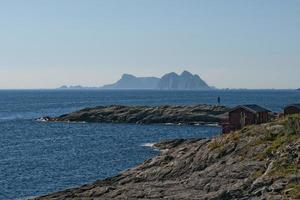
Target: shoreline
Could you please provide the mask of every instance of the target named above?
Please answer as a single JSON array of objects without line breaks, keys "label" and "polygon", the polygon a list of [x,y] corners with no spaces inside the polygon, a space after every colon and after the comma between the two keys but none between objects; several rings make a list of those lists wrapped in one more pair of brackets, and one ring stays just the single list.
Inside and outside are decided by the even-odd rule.
[{"label": "shoreline", "polygon": [[145,125],[149,126],[153,125],[172,126],[187,126],[198,127],[205,126],[210,127],[214,127],[223,128],[217,123],[207,123],[203,122],[187,123],[151,123],[147,124],[139,123],[118,122],[95,122],[77,121],[59,121],[47,120],[42,117],[43,118],[39,118],[35,119],[35,121],[43,123],[59,123],[78,124],[114,124],[139,125]]},{"label": "shoreline", "polygon": [[[296,116],[278,120],[270,123],[246,127],[242,130],[223,135],[210,139],[179,139],[154,143],[154,147],[160,149],[159,155],[153,157],[136,166],[122,172],[118,175],[81,186],[57,192],[34,198],[34,200],[65,200],[82,199],[89,200],[100,199],[182,199],[186,200],[195,199],[285,199],[296,199],[300,194],[296,192],[300,185],[300,154],[299,150],[300,142],[299,128],[300,116]],[[268,152],[271,147],[273,153]],[[288,126],[290,131],[286,132]]]}]

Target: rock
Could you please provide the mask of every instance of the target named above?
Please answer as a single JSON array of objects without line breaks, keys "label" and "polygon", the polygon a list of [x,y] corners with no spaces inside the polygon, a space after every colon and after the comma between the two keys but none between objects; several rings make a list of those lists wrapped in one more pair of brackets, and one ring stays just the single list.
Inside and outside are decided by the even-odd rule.
[{"label": "rock", "polygon": [[93,108],[88,108],[68,114],[63,115],[59,117],[49,118],[51,117],[44,117],[42,121],[54,121],[77,122],[103,122],[128,123],[147,124],[162,123],[185,124],[214,123],[220,122],[221,118],[220,116],[229,110],[227,107],[214,105],[205,105],[183,106],[158,106],[154,107],[146,106],[130,106],[112,105],[110,106],[101,106]]},{"label": "rock", "polygon": [[[159,148],[163,150],[160,155],[146,161],[138,166],[125,171],[117,176],[113,177],[80,187],[67,190],[35,198],[37,200],[62,200],[81,199],[86,200],[133,199],[173,199],[188,200],[192,199],[207,200],[217,200],[236,199],[240,200],[275,199],[299,199],[300,178],[300,166],[295,161],[299,158],[295,156],[289,156],[288,152],[299,155],[300,135],[289,135],[283,126],[278,130],[276,135],[270,141],[269,132],[273,126],[286,123],[284,119],[279,121],[267,124],[250,127],[246,130],[230,133],[225,135],[221,135],[213,139],[189,139],[185,140],[181,139],[166,141],[155,144],[155,148]],[[276,148],[277,153],[268,159],[267,148]],[[259,146],[264,147],[263,150]]]}]

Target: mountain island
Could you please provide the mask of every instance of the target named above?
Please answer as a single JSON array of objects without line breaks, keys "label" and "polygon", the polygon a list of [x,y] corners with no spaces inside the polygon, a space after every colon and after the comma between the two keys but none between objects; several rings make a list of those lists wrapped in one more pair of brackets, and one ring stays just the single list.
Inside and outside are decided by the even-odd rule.
[{"label": "mountain island", "polygon": [[133,75],[128,74],[124,74],[119,81],[113,84],[105,85],[100,88],[105,89],[147,89],[170,90],[206,90],[211,89],[206,82],[201,79],[198,75],[194,75],[188,71],[184,71],[179,75],[173,72],[166,74],[160,78],[154,77],[137,77]]}]

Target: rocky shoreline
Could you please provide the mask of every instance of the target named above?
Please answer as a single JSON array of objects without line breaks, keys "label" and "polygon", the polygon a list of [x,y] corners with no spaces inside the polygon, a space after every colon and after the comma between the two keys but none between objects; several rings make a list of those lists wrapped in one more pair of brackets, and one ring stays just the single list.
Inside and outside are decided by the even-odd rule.
[{"label": "rocky shoreline", "polygon": [[34,200],[69,200],[126,199],[184,199],[188,200],[197,199],[212,199],[216,200],[233,199],[270,199],[275,200],[300,198],[300,116],[293,116],[266,124],[246,127],[239,131],[219,136],[212,139],[179,139],[155,144],[155,148],[163,150],[160,155],[148,160],[136,167],[123,172],[119,175],[90,184],[36,198]]},{"label": "rocky shoreline", "polygon": [[214,105],[204,105],[182,106],[172,106],[168,105],[162,106],[134,106],[114,105],[109,106],[100,106],[92,108],[88,108],[68,114],[63,115],[58,117],[45,117],[40,120],[44,121],[67,122],[85,122],[118,123],[125,123],[148,124],[162,123],[185,124],[198,124],[217,123],[221,121],[225,113],[230,109],[224,106]]}]

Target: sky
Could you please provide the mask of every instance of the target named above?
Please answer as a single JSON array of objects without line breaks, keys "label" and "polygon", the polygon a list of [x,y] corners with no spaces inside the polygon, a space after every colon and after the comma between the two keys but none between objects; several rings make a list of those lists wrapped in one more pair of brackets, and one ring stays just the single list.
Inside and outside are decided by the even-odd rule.
[{"label": "sky", "polygon": [[25,88],[54,88],[64,85],[98,86],[114,82],[120,78],[123,73],[129,73],[139,76],[159,76],[172,71],[181,73],[184,69],[198,75],[210,85],[219,88],[247,88],[251,89],[270,88],[300,88],[300,0],[294,0],[154,0],[0,0],[0,89]]}]

